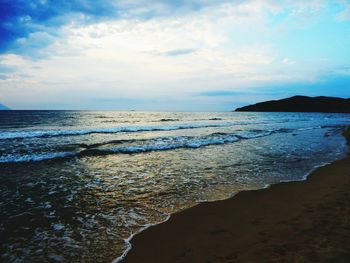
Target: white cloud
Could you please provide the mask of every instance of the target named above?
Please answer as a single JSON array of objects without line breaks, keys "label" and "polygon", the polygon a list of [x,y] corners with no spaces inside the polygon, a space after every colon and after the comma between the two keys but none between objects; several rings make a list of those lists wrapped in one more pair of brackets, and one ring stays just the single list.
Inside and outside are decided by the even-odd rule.
[{"label": "white cloud", "polygon": [[[11,73],[6,80],[0,80],[0,98],[3,103],[21,105],[39,105],[42,101],[55,103],[63,101],[69,105],[84,107],[93,99],[110,97],[115,98],[158,98],[173,97],[184,98],[190,94],[205,90],[242,89],[279,81],[304,80],[308,81],[316,75],[318,68],[303,69],[292,69],[293,60],[282,56],[276,52],[274,44],[270,37],[277,33],[270,25],[269,14],[281,12],[285,7],[278,1],[261,1],[257,0],[237,3],[226,3],[215,5],[182,15],[162,16],[147,20],[141,20],[128,18],[112,21],[101,22],[89,25],[70,24],[60,29],[59,36],[48,47],[38,49],[44,56],[39,59],[33,59],[18,55],[2,55],[0,64],[17,68],[17,73]],[[286,1],[296,10],[316,9],[322,1],[313,1],[308,5],[303,1]],[[36,49],[35,42],[41,39],[45,39],[48,35],[36,33],[24,40],[27,46]],[[290,66],[287,71],[280,68],[281,62]],[[183,53],[178,56],[168,55],[176,51]]]},{"label": "white cloud", "polygon": [[350,20],[350,4],[346,5],[344,9],[340,12],[337,14],[336,18],[340,21],[346,21]]},{"label": "white cloud", "polygon": [[295,64],[295,61],[292,60],[288,58],[284,58],[282,61],[283,64],[287,65],[291,65]]}]

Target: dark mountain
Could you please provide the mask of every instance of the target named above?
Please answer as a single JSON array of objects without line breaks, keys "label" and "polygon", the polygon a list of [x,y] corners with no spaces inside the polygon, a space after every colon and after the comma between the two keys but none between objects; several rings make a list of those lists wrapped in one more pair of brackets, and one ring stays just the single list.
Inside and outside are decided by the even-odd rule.
[{"label": "dark mountain", "polygon": [[0,110],[11,110],[9,108],[2,104],[0,104]]},{"label": "dark mountain", "polygon": [[340,113],[350,113],[350,98],[346,99],[341,98],[329,97],[322,96],[318,97],[296,96],[292,97],[279,100],[272,100],[238,108],[234,111],[274,112],[317,112]]}]

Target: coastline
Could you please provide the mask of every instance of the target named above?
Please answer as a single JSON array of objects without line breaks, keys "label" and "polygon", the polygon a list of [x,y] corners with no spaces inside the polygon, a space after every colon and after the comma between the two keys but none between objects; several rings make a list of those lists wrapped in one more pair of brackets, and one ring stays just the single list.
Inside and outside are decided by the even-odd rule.
[{"label": "coastline", "polygon": [[[350,155],[342,159],[313,170],[304,181],[282,182],[263,189],[241,192],[229,199],[220,201],[200,203],[196,206],[174,214],[165,222],[147,227],[141,232],[129,238],[132,248],[128,253],[114,261],[131,262],[312,262],[350,262],[350,190]],[[343,133],[350,146],[350,127]]]}]

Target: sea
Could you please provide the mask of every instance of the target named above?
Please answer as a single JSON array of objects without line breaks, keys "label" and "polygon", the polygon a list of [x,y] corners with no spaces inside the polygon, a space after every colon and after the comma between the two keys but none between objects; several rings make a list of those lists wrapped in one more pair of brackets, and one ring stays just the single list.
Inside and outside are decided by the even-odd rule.
[{"label": "sea", "polygon": [[152,112],[130,111],[0,111],[0,262],[118,262],[131,247],[130,242],[131,237],[147,227],[167,220],[171,214],[201,203],[230,198],[240,191],[264,188],[279,182],[304,180],[313,169],[344,157],[348,150],[342,131],[350,122],[349,114],[305,113],[202,112]]}]

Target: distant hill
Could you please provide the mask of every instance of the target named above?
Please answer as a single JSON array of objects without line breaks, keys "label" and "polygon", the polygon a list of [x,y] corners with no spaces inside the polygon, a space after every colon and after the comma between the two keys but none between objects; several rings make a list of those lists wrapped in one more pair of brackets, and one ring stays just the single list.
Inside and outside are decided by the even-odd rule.
[{"label": "distant hill", "polygon": [[11,109],[2,104],[0,104],[0,110],[9,110]]},{"label": "distant hill", "polygon": [[339,113],[350,113],[350,98],[346,99],[341,98],[329,97],[322,96],[318,97],[296,96],[292,97],[279,100],[272,100],[238,108],[235,111],[274,112],[316,112]]}]

